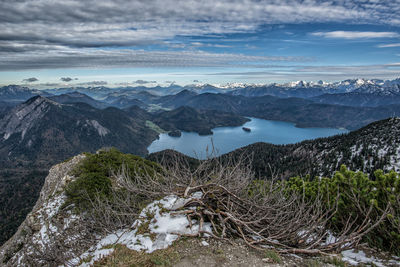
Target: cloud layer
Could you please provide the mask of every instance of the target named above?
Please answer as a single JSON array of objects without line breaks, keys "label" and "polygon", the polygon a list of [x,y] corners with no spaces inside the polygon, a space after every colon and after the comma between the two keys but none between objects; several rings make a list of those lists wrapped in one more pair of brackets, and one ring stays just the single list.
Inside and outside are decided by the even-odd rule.
[{"label": "cloud layer", "polygon": [[246,62],[251,62],[251,64],[262,63],[267,61],[298,62],[310,61],[313,59],[302,57],[266,56],[250,56],[241,54],[217,53],[211,53],[200,51],[140,51],[125,49],[114,50],[96,49],[82,49],[70,48],[63,51],[31,52],[8,54],[3,55],[0,64],[0,71],[10,70],[62,68],[72,68],[127,67],[221,67],[229,65],[234,66],[238,64],[241,66],[246,66]]},{"label": "cloud layer", "polygon": [[[204,66],[219,66],[225,64],[236,64],[240,61],[294,61],[305,60],[298,57],[254,57],[230,54],[197,53],[193,51],[187,51],[182,45],[180,51],[149,51],[129,50],[141,45],[175,46],[178,50],[180,45],[170,41],[179,36],[205,36],[232,33],[254,32],[264,25],[270,24],[305,23],[327,23],[332,22],[364,24],[376,24],[400,26],[400,1],[365,1],[361,0],[337,1],[307,0],[187,0],[183,1],[169,0],[136,1],[124,0],[107,1],[103,0],[65,0],[61,1],[47,0],[2,0],[0,6],[0,70],[11,70],[78,67],[93,67]],[[384,37],[395,36],[394,32],[319,32],[314,35],[337,38],[368,38],[372,36]],[[228,46],[215,45],[192,42],[191,45],[196,48],[213,46],[223,48]]]}]

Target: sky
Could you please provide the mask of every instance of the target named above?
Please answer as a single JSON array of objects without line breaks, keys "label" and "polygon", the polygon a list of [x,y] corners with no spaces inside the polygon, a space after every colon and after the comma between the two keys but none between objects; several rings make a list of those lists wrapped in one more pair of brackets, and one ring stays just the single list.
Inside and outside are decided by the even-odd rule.
[{"label": "sky", "polygon": [[281,83],[300,80],[313,81],[337,81],[354,78],[394,79],[400,77],[400,0],[343,0],[331,1],[309,0],[145,0],[140,1],[124,0],[107,1],[103,0],[0,0],[0,85],[18,84],[39,88],[78,86],[111,86],[168,85],[172,83],[183,85],[201,83],[223,84],[228,83]]}]

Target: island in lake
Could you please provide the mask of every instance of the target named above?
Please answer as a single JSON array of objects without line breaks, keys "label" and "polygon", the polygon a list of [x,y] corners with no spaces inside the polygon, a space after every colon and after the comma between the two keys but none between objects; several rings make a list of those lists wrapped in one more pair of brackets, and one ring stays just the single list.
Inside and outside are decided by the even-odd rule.
[{"label": "island in lake", "polygon": [[170,131],[168,134],[169,136],[174,137],[180,137],[182,134],[180,130],[172,130],[174,131]]},{"label": "island in lake", "polygon": [[243,130],[247,132],[251,132],[251,129],[247,127],[242,127]]}]

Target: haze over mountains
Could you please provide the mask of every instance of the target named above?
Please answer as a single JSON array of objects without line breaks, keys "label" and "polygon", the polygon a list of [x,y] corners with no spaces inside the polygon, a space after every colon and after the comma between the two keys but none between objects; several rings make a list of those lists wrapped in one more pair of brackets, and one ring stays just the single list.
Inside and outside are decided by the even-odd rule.
[{"label": "haze over mountains", "polygon": [[[43,90],[31,89],[25,86],[11,85],[1,87],[0,94],[2,100],[22,101],[39,94],[43,96],[60,95],[75,92],[82,93],[97,99],[109,102],[120,97],[135,99],[155,100],[157,97],[176,94],[183,90],[187,90],[197,94],[208,93],[227,93],[233,95],[240,95],[249,97],[270,95],[282,98],[292,97],[307,98],[311,98],[323,95],[338,95],[351,93],[356,94],[380,96],[396,96],[400,95],[400,78],[394,80],[362,79],[353,79],[330,83],[322,81],[316,82],[308,82],[302,81],[280,84],[260,84],[230,83],[222,85],[218,84],[195,84],[183,86],[172,84],[166,87],[158,85],[154,87],[149,86],[125,87],[107,87],[103,86],[85,87],[70,87],[49,89]],[[147,95],[142,92],[150,93],[152,95]]]}]

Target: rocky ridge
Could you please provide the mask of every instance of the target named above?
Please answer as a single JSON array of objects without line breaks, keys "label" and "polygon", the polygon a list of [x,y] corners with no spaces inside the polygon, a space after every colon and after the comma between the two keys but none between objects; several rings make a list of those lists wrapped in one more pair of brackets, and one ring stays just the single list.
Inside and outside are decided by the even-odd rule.
[{"label": "rocky ridge", "polygon": [[81,246],[85,247],[85,240],[80,239],[84,236],[84,232],[79,233],[80,218],[69,211],[65,212],[60,209],[66,198],[64,191],[66,184],[75,178],[67,174],[85,157],[79,154],[67,162],[56,165],[51,168],[40,193],[40,197],[33,208],[12,238],[7,241],[0,249],[0,262],[6,266],[39,266],[45,262],[52,262],[56,264],[68,257],[68,251],[61,249],[64,247],[73,247],[77,248]]}]

